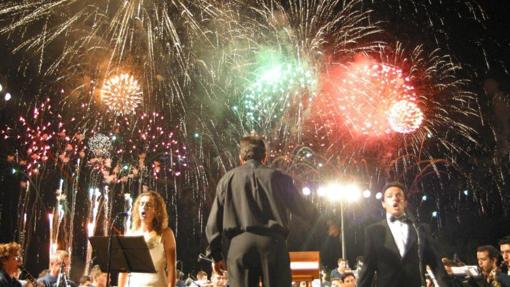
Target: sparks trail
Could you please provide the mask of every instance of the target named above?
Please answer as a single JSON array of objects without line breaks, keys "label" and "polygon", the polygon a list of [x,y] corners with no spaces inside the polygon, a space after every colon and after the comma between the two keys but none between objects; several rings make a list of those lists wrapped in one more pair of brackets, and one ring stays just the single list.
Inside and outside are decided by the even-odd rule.
[{"label": "sparks trail", "polygon": [[[189,83],[194,59],[186,48],[191,46],[194,38],[207,38],[210,33],[206,22],[213,17],[220,17],[222,11],[207,1],[174,1],[170,4],[166,1],[125,1],[117,0],[95,1],[67,0],[53,0],[51,1],[35,1],[20,4],[15,1],[10,1],[0,6],[0,34],[9,36],[14,45],[13,51],[30,55],[20,69],[26,66],[36,66],[37,72],[48,78],[58,78],[73,89],[86,77],[101,82],[120,66],[127,66],[141,75],[140,80],[146,94],[151,96],[150,103],[163,102],[168,103],[178,99],[182,101]],[[212,47],[212,41],[204,43]],[[155,99],[161,95],[161,100]]]}]

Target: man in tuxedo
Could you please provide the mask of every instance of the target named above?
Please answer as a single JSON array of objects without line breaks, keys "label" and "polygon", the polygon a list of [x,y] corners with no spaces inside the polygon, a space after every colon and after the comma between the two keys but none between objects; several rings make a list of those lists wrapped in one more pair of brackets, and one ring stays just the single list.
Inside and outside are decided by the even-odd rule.
[{"label": "man in tuxedo", "polygon": [[507,236],[502,239],[499,242],[500,249],[502,258],[503,258],[504,266],[503,266],[505,270],[507,275],[510,275],[510,236]]},{"label": "man in tuxedo", "polygon": [[384,185],[383,191],[382,206],[386,212],[385,219],[367,227],[365,235],[365,261],[359,277],[358,287],[371,287],[376,273],[376,287],[412,287],[425,286],[425,266],[429,265],[437,280],[439,286],[450,286],[443,264],[431,245],[430,233],[426,231],[424,226],[418,225],[410,219],[406,212],[407,200],[403,185],[396,182]]}]

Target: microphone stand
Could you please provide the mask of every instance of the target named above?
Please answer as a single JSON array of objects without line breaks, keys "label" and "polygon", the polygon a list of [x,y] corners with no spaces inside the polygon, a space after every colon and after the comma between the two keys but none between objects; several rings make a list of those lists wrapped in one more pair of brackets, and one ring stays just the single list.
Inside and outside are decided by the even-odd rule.
[{"label": "microphone stand", "polygon": [[415,220],[411,220],[411,224],[413,228],[416,233],[417,237],[417,253],[419,262],[420,282],[421,287],[426,287],[426,283],[424,278],[422,257],[421,250],[422,243],[419,231],[414,221]]},{"label": "microphone stand", "polygon": [[63,279],[64,285],[66,287],[68,287],[68,281],[66,277],[65,270],[64,261],[62,261],[60,266],[60,270],[59,275],[57,279],[56,286],[58,287],[62,286],[61,285]]},{"label": "microphone stand", "polygon": [[107,271],[107,276],[106,287],[110,287],[110,282],[111,262],[111,254],[112,252],[111,247],[113,235],[113,229],[117,220],[123,216],[125,216],[129,214],[126,212],[122,212],[117,214],[111,224],[110,228],[110,232],[108,237],[107,252],[107,259],[108,257],[107,264],[107,268],[106,273]]}]

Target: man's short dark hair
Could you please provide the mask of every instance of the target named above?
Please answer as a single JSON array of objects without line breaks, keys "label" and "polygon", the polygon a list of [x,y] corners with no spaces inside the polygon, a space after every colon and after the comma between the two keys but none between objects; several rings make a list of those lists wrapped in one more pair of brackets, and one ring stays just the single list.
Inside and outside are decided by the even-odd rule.
[{"label": "man's short dark hair", "polygon": [[499,246],[504,245],[508,245],[506,244],[510,245],[510,235],[506,236],[499,240],[498,243]]},{"label": "man's short dark hair", "polygon": [[477,248],[477,252],[487,252],[490,259],[495,259],[497,260],[499,255],[499,251],[493,246],[491,245],[485,245]]},{"label": "man's short dark hair", "polygon": [[342,274],[341,279],[343,281],[345,281],[346,278],[350,276],[352,276],[355,280],[356,278],[356,277],[354,273],[352,272],[346,272]]},{"label": "man's short dark hair", "polygon": [[402,190],[405,198],[407,199],[407,194],[406,194],[404,185],[402,183],[395,181],[391,182],[389,182],[384,185],[382,189],[382,193],[383,197],[381,198],[384,202],[384,194],[386,190],[392,187],[396,187]]},{"label": "man's short dark hair", "polygon": [[259,161],[263,161],[266,155],[266,149],[265,144],[262,137],[256,136],[246,136],[240,139],[240,158],[245,161],[252,159]]}]

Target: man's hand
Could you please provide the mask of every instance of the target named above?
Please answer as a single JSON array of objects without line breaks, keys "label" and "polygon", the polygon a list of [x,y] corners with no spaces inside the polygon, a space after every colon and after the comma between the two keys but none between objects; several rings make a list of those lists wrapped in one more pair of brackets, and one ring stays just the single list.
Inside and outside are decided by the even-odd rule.
[{"label": "man's hand", "polygon": [[212,264],[212,268],[215,272],[219,274],[223,274],[223,272],[227,270],[224,260],[219,260],[221,261],[213,262]]}]

